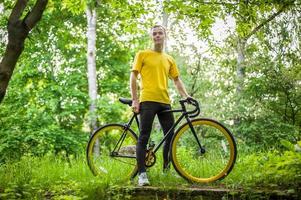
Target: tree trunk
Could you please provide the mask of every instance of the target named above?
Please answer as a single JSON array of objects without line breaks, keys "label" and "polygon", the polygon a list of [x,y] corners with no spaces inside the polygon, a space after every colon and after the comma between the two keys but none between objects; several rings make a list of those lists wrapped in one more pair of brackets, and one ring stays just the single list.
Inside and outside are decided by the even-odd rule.
[{"label": "tree trunk", "polygon": [[91,132],[97,128],[97,117],[96,113],[97,103],[97,86],[96,65],[96,25],[97,15],[96,10],[95,8],[91,9],[92,8],[87,7],[86,11],[87,23],[87,40],[88,44],[87,49],[87,56],[88,78],[89,95],[90,99],[90,109],[89,107],[90,115],[90,124]]},{"label": "tree trunk", "polygon": [[[163,9],[163,17],[162,15],[163,21],[163,25],[167,30],[168,28],[168,18],[169,16],[167,12],[166,14],[164,3],[163,1],[163,7],[162,5]],[[168,51],[167,46],[167,40],[165,40],[165,42],[164,51],[167,52]],[[167,3],[171,1],[170,0],[166,0]]]},{"label": "tree trunk", "polygon": [[[246,41],[240,38],[239,38],[237,42],[237,46],[236,50],[237,52],[237,58],[236,75],[237,79],[236,80],[237,84],[236,89],[236,104],[237,108],[240,104],[241,106],[241,101],[242,91],[244,87],[245,71],[245,47]],[[237,115],[234,119],[234,123],[237,125],[239,125],[241,120],[240,118],[241,117]]]},{"label": "tree trunk", "polygon": [[237,69],[236,73],[237,75],[237,82],[238,84],[236,90],[239,95],[241,93],[244,86],[245,72],[245,41],[242,39],[238,39],[237,46]]},{"label": "tree trunk", "polygon": [[8,43],[4,55],[0,64],[0,104],[4,98],[10,80],[17,62],[21,54],[24,49],[24,44],[25,40],[28,36],[29,33],[41,18],[44,11],[49,0],[37,0],[33,8],[27,13],[23,19],[20,19],[27,5],[28,0],[18,0],[15,5],[9,18],[8,23]]}]

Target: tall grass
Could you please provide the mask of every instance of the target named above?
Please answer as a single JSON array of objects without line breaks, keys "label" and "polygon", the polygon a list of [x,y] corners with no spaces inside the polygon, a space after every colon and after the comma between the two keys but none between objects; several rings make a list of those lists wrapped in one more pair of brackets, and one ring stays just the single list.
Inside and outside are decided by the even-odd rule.
[{"label": "tall grass", "polygon": [[5,199],[23,198],[34,199],[48,198],[57,199],[67,199],[65,198],[78,199],[85,198],[109,187],[109,184],[115,184],[105,179],[100,179],[93,176],[87,167],[84,156],[80,159],[71,159],[68,161],[61,158],[56,158],[53,156],[46,156],[41,158],[37,157],[23,157],[20,161],[8,163],[0,166],[0,181],[1,197]]},{"label": "tall grass", "polygon": [[[119,173],[97,177],[93,176],[88,167],[84,155],[77,158],[71,158],[67,160],[60,157],[56,157],[50,155],[42,157],[36,157],[24,156],[20,161],[9,162],[0,165],[0,199],[93,199],[106,199],[107,195],[112,195],[112,188],[121,187],[125,187],[130,188],[136,185],[136,179],[132,182],[128,180],[124,180]],[[177,174],[173,168],[167,173],[162,173],[162,153],[158,152],[156,165],[148,169],[149,178],[152,185],[167,189],[171,188],[190,187],[212,187],[235,188],[247,188],[262,187],[284,189],[297,193],[300,188],[301,182],[301,153],[287,151],[283,153],[276,151],[238,154],[237,162],[231,174],[223,180],[208,184],[190,184]]]}]

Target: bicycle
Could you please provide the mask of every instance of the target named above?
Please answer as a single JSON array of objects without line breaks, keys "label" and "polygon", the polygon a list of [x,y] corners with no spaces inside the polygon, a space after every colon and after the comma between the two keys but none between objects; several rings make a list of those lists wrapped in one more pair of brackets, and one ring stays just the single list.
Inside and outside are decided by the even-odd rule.
[{"label": "bicycle", "polygon": [[[168,132],[161,140],[158,145],[149,144],[147,150],[145,163],[146,167],[152,167],[156,161],[156,153],[173,129],[184,119],[187,121],[179,127],[175,132],[171,142],[170,151],[172,165],[178,174],[190,182],[207,183],[225,178],[232,170],[236,160],[237,152],[235,140],[231,132],[222,124],[212,119],[206,118],[189,119],[199,115],[200,111],[198,102],[194,99],[190,100],[180,100],[181,109],[169,110],[163,112],[179,112],[181,114]],[[111,175],[128,177],[132,179],[137,175],[136,156],[135,148],[137,141],[137,134],[130,128],[134,120],[139,128],[138,114],[134,113],[131,118],[126,124],[108,124],[101,127],[94,132],[90,138],[86,152],[88,164],[93,174],[101,176],[105,174]],[[131,106],[132,102],[130,99],[118,98],[121,103]],[[186,105],[191,104],[194,108],[187,111]]]}]

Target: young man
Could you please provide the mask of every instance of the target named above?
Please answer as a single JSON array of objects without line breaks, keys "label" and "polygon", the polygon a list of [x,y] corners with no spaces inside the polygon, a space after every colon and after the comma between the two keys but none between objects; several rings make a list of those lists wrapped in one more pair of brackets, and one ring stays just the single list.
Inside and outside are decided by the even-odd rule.
[{"label": "young man", "polygon": [[[187,98],[191,98],[187,93],[185,88],[179,76],[179,72],[174,59],[170,56],[163,52],[164,45],[166,38],[166,31],[164,27],[160,25],[155,25],[151,30],[151,35],[154,45],[152,49],[137,52],[134,62],[130,78],[130,84],[132,100],[132,107],[133,111],[140,114],[140,133],[136,147],[136,151],[138,170],[138,186],[150,185],[146,173],[145,162],[146,148],[150,135],[154,118],[156,114],[165,135],[174,123],[174,118],[172,113],[161,113],[162,111],[171,109],[170,100],[168,93],[168,78],[172,79],[182,97]],[[166,139],[163,150],[163,154],[164,164],[163,169],[167,169],[169,162],[169,148],[172,137],[172,133],[170,137]],[[137,88],[137,77],[139,73],[141,77],[140,98],[138,101]]]}]

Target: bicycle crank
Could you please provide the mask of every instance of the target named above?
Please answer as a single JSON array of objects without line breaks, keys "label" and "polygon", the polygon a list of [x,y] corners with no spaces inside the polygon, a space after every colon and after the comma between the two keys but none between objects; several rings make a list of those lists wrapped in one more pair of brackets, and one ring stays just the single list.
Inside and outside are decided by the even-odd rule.
[{"label": "bicycle crank", "polygon": [[151,151],[147,150],[146,154],[145,165],[147,167],[151,167],[155,164],[156,160],[156,156],[153,151]]}]

